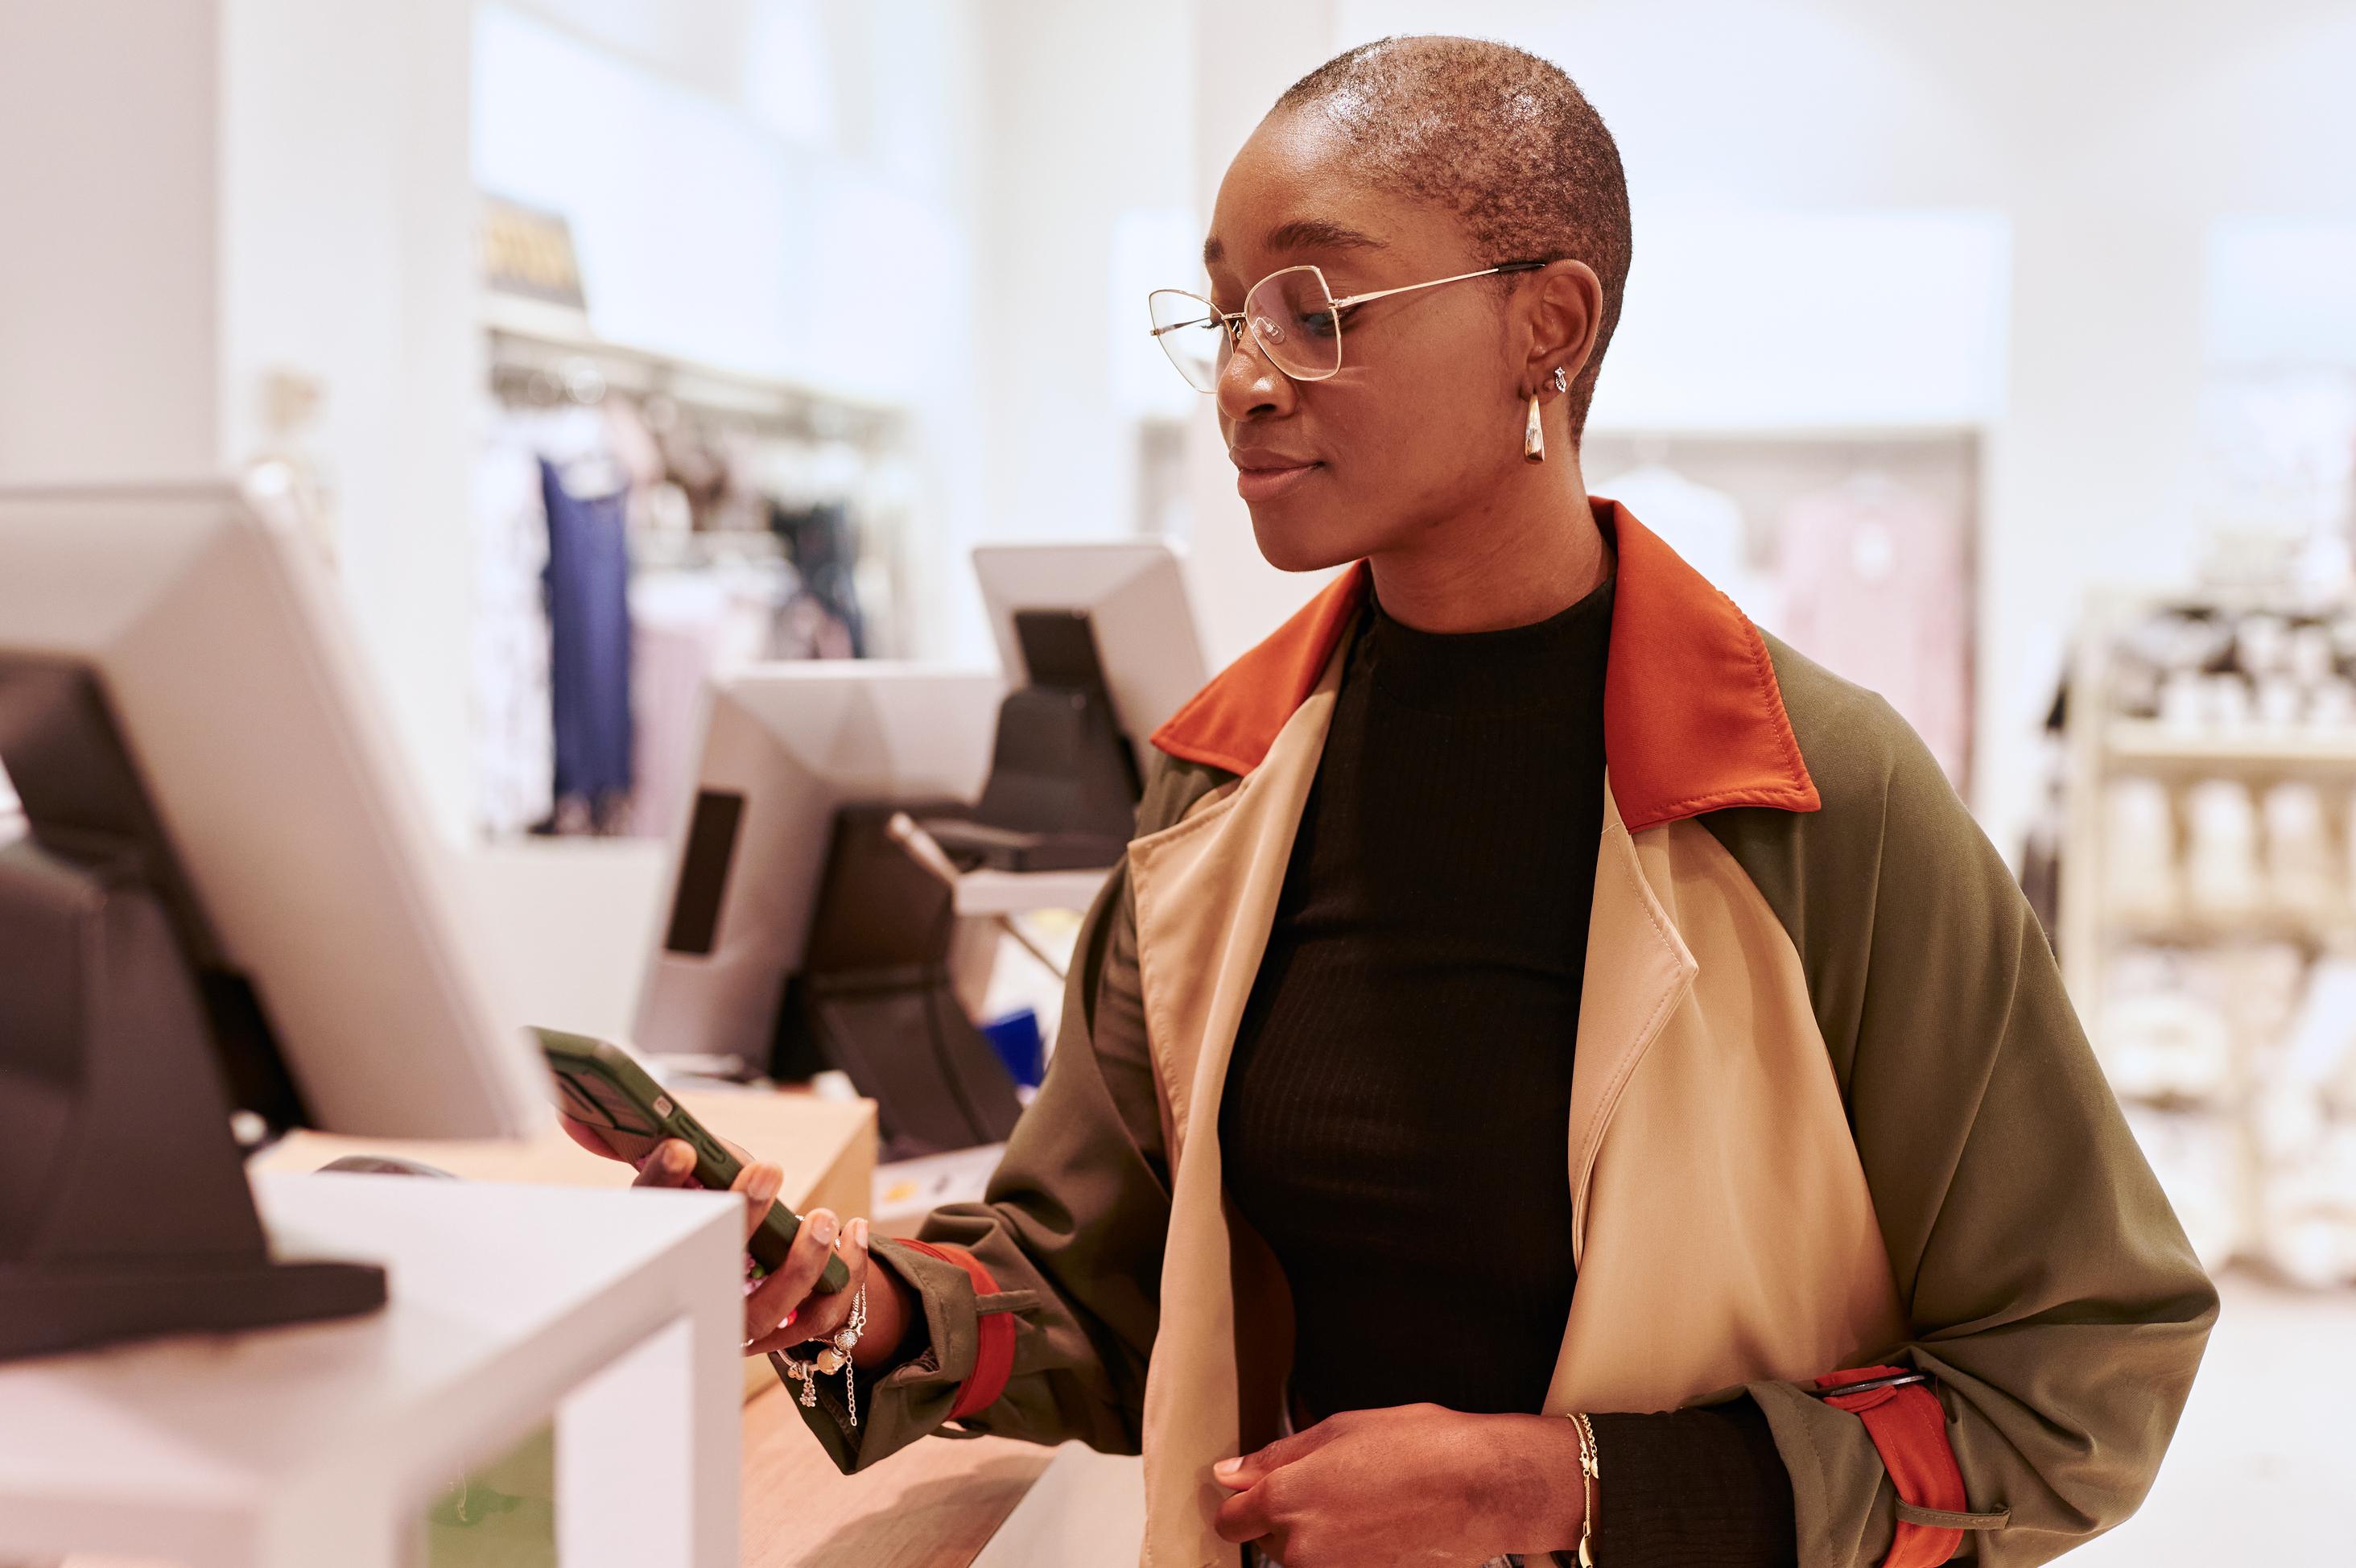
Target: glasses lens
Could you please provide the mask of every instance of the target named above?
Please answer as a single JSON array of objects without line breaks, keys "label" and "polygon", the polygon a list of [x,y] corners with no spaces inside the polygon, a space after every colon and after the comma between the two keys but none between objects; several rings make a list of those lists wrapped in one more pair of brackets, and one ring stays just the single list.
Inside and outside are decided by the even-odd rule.
[{"label": "glasses lens", "polygon": [[1340,368],[1341,341],[1339,321],[1321,273],[1313,267],[1287,268],[1265,278],[1248,294],[1243,310],[1250,331],[1269,360],[1289,376],[1301,381],[1321,380],[1333,375]]},{"label": "glasses lens", "polygon": [[1228,333],[1217,311],[1208,301],[1180,290],[1156,290],[1148,296],[1154,335],[1173,365],[1193,387],[1205,393],[1215,390],[1219,370],[1229,344]]}]

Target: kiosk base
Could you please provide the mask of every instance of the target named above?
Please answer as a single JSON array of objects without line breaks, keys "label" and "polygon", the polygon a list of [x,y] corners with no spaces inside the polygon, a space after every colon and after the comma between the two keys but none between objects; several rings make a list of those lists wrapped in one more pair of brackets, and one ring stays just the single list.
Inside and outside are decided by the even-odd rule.
[{"label": "kiosk base", "polygon": [[330,1262],[282,1263],[241,1260],[209,1268],[187,1261],[147,1268],[125,1262],[104,1267],[0,1268],[0,1361],[80,1349],[166,1334],[214,1333],[352,1316],[380,1308],[386,1301],[385,1272],[372,1265]]},{"label": "kiosk base", "polygon": [[0,847],[0,1361],[176,1333],[220,1331],[359,1314],[384,1304],[383,1271],[353,1262],[273,1262],[249,1188],[199,992],[160,904],[128,865],[72,861],[27,841]]},{"label": "kiosk base", "polygon": [[[842,1069],[861,1094],[877,1101],[884,1158],[897,1159],[1005,1141],[1023,1110],[1012,1077],[988,1040],[963,1012],[951,980],[949,949],[956,920],[953,890],[893,838],[889,822],[904,807],[885,802],[847,804],[837,812],[805,962],[787,986],[770,1068],[787,1080],[829,1067]],[[905,810],[935,813],[939,804],[909,803]]]}]

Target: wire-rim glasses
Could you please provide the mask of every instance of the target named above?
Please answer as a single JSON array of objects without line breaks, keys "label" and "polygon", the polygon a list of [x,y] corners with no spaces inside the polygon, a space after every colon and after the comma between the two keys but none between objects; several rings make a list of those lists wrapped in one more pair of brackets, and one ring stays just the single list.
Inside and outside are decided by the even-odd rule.
[{"label": "wire-rim glasses", "polygon": [[1248,290],[1241,312],[1224,312],[1198,295],[1177,289],[1154,290],[1148,297],[1152,334],[1183,377],[1200,392],[1214,392],[1226,365],[1248,330],[1269,362],[1295,382],[1328,380],[1342,370],[1344,312],[1374,300],[1481,277],[1540,270],[1550,263],[1543,259],[1515,261],[1423,283],[1334,297],[1321,267],[1303,263],[1273,272]]}]

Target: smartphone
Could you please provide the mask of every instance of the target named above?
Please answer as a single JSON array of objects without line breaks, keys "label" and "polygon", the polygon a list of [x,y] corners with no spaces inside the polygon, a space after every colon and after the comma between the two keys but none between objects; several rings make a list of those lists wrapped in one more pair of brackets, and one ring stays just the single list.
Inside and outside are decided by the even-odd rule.
[{"label": "smartphone", "polygon": [[[702,1187],[727,1191],[743,1166],[738,1158],[625,1051],[608,1041],[536,1026],[532,1029],[554,1078],[557,1105],[562,1112],[592,1128],[616,1155],[636,1165],[666,1139],[682,1139],[695,1151],[694,1178]],[[775,1203],[745,1247],[763,1276],[782,1265],[802,1219],[783,1203]],[[848,1269],[838,1255],[830,1259],[813,1294],[832,1294],[848,1283]]]}]

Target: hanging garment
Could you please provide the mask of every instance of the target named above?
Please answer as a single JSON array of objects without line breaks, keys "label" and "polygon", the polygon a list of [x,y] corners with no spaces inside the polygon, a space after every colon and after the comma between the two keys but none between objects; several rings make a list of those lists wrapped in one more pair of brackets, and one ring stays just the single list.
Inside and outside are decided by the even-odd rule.
[{"label": "hanging garment", "polygon": [[493,836],[522,833],[548,820],[552,813],[553,763],[550,682],[550,639],[545,585],[549,537],[539,459],[523,418],[501,412],[492,414],[487,439],[473,477],[472,497],[476,535],[475,592],[470,677],[477,826]]},{"label": "hanging garment", "polygon": [[633,780],[628,548],[625,524],[626,490],[582,497],[570,491],[559,468],[543,457],[540,464],[549,536],[547,576],[550,627],[554,790],[561,808],[571,802],[586,807],[600,824],[616,820]]},{"label": "hanging garment", "polygon": [[777,657],[866,657],[864,627],[854,585],[859,543],[846,508],[838,501],[795,509],[772,501],[768,521],[800,578],[800,591],[787,607]]},{"label": "hanging garment", "polygon": [[1783,634],[1794,647],[1838,674],[1880,693],[1922,737],[1958,789],[1965,780],[1970,742],[1970,579],[1962,518],[1884,476],[1865,474],[1797,499],[1785,510],[1778,529]]},{"label": "hanging garment", "polygon": [[706,680],[724,668],[759,657],[776,607],[774,587],[755,601],[734,574],[715,570],[668,571],[637,572],[630,585],[635,755],[630,832],[640,836],[668,837],[685,813],[694,790],[701,689]]},{"label": "hanging garment", "polygon": [[1773,579],[1751,566],[1745,521],[1740,504],[1729,494],[1697,482],[1660,463],[1648,463],[1593,486],[1596,493],[1612,497],[1640,517],[1695,570],[1737,603],[1756,624],[1776,625],[1779,610]]}]

